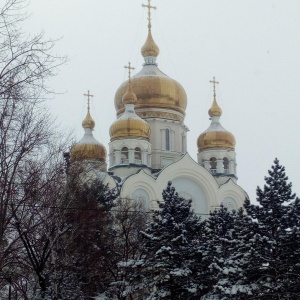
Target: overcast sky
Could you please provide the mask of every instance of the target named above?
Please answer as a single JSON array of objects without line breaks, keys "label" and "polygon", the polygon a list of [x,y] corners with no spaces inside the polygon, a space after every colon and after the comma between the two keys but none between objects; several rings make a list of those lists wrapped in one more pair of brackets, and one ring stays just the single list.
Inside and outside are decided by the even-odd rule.
[{"label": "overcast sky", "polygon": [[[223,111],[220,123],[236,137],[238,183],[254,201],[256,185],[264,185],[264,177],[276,156],[286,168],[287,174],[293,183],[294,191],[300,193],[300,184],[298,177],[300,162],[299,155],[300,101],[300,0],[294,0],[184,0],[152,0],[152,5],[158,6],[152,17],[153,37],[160,49],[158,65],[162,71],[182,84],[186,91],[188,98],[185,123],[189,128],[188,139],[188,152],[196,161],[197,153],[196,139],[210,124],[207,113],[212,101],[212,87],[209,81],[214,75],[220,83],[217,88],[217,100]],[[130,61],[135,68],[134,74],[141,69],[143,61],[140,50],[147,36],[147,10],[140,5],[148,1],[134,0],[31,0],[27,9],[31,15],[23,29],[34,34],[43,30],[48,38],[60,39],[56,44],[55,53],[68,56],[69,62],[61,67],[59,75],[47,83],[57,92],[62,93],[49,102],[49,107],[60,123],[66,130],[73,129],[77,140],[83,136],[81,123],[86,113],[86,100],[83,95],[89,89],[94,96],[92,100],[92,116],[96,122],[95,137],[107,147],[109,140],[109,127],[115,119],[114,96],[116,90],[127,77],[124,65]]]}]

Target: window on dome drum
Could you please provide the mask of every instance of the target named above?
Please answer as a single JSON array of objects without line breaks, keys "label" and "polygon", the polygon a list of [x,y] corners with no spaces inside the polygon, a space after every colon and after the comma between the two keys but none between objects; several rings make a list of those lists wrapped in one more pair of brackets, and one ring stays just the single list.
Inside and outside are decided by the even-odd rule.
[{"label": "window on dome drum", "polygon": [[186,136],[184,135],[182,135],[182,153],[186,153]]},{"label": "window on dome drum", "polygon": [[142,153],[140,148],[138,147],[136,147],[135,150],[134,155],[135,163],[137,164],[141,164],[142,162]]},{"label": "window on dome drum", "polygon": [[128,158],[128,149],[127,147],[123,147],[121,150],[121,163],[126,164],[128,164],[129,163]]},{"label": "window on dome drum", "polygon": [[170,151],[170,130],[167,128],[165,131],[165,136],[166,146],[166,150],[169,151]]},{"label": "window on dome drum", "polygon": [[224,173],[229,173],[229,161],[227,157],[224,157],[223,160]]},{"label": "window on dome drum", "polygon": [[213,158],[210,158],[210,170],[212,174],[216,174],[217,168],[217,161],[215,157],[211,157]]}]

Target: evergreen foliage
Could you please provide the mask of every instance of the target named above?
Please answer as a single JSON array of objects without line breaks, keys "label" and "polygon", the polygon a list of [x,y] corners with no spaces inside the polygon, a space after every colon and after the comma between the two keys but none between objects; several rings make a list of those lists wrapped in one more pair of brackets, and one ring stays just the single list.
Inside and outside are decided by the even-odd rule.
[{"label": "evergreen foliage", "polygon": [[247,284],[240,279],[244,277],[244,272],[250,268],[249,261],[251,254],[253,243],[252,239],[253,235],[253,229],[256,225],[249,216],[245,215],[243,208],[236,211],[230,211],[221,204],[221,208],[210,213],[210,217],[207,222],[208,229],[209,233],[207,237],[206,246],[209,247],[212,258],[212,262],[210,266],[211,272],[211,279],[213,282],[213,287],[207,296],[211,297],[207,299],[248,299],[248,294],[249,288]]},{"label": "evergreen foliage", "polygon": [[[285,173],[285,169],[276,158],[274,164],[269,171],[269,176],[265,177],[266,184],[263,189],[257,187],[257,200],[259,205],[250,204],[249,198],[245,200],[244,206],[249,217],[243,215],[241,211],[233,215],[234,219],[232,229],[227,232],[231,237],[234,232],[233,246],[227,253],[222,253],[220,259],[224,262],[223,266],[219,263],[219,279],[214,289],[220,299],[300,299],[299,255],[300,243],[299,236],[300,232],[299,221],[299,199],[295,199],[295,195],[291,191],[292,184],[288,182],[288,178]],[[250,216],[253,221],[249,220]]]},{"label": "evergreen foliage", "polygon": [[300,279],[299,274],[293,272],[294,266],[300,260],[292,261],[293,255],[290,250],[294,247],[299,250],[299,239],[294,239],[299,233],[300,228],[297,223],[297,218],[294,214],[299,199],[295,203],[291,202],[296,196],[292,192],[292,184],[288,182],[288,178],[285,173],[285,168],[279,164],[278,159],[275,159],[274,164],[268,172],[269,176],[265,177],[265,184],[263,189],[257,187],[257,200],[260,205],[251,205],[249,200],[245,200],[245,207],[247,212],[258,224],[254,237],[255,241],[255,251],[251,257],[251,263],[252,269],[248,273],[248,279],[255,279],[257,286],[253,290],[253,294],[258,296],[262,299],[299,299],[300,295]]},{"label": "evergreen foliage", "polygon": [[163,202],[159,203],[160,210],[154,212],[152,221],[147,224],[146,230],[142,233],[144,241],[143,249],[144,253],[143,259],[135,262],[134,266],[139,272],[139,287],[149,292],[147,299],[198,299],[207,292],[207,278],[204,273],[205,252],[199,247],[204,235],[204,224],[194,213],[191,208],[191,200],[187,200],[179,196],[169,181],[167,188],[163,192]]}]

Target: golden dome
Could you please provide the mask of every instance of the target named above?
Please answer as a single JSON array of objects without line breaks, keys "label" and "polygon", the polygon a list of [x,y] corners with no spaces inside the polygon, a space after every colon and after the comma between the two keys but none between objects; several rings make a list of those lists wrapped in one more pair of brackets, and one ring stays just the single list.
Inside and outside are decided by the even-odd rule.
[{"label": "golden dome", "polygon": [[93,129],[95,126],[95,122],[92,118],[90,114],[90,113],[89,109],[85,118],[82,122],[82,127],[84,128],[88,128]]},{"label": "golden dome", "polygon": [[81,140],[75,145],[71,149],[70,154],[70,158],[72,161],[79,160],[83,160],[87,159],[105,161],[107,153],[105,147],[94,138],[92,131],[95,126],[95,122],[91,116],[90,111],[90,97],[94,96],[89,94],[89,90],[87,95],[86,93],[85,96],[88,96],[88,103],[87,114],[85,118],[82,123],[82,127],[84,128],[85,133]]},{"label": "golden dome", "polygon": [[211,107],[208,112],[209,116],[212,117],[216,116],[219,117],[222,115],[222,110],[219,106],[216,100],[216,98],[214,98],[213,103]]},{"label": "golden dome", "polygon": [[159,48],[154,41],[153,36],[152,38],[151,29],[150,31],[149,29],[148,34],[146,41],[142,47],[141,49],[141,53],[143,57],[157,57],[159,54]]},{"label": "golden dome", "polygon": [[150,128],[147,122],[139,118],[126,118],[122,119],[120,118],[112,124],[109,131],[110,135],[111,141],[118,139],[127,138],[135,138],[149,140],[150,132]]},{"label": "golden dome", "polygon": [[137,100],[137,98],[133,91],[132,92],[131,84],[129,84],[128,89],[125,94],[124,94],[122,98],[122,103],[123,101],[124,105],[127,104],[136,104]]},{"label": "golden dome", "polygon": [[[185,111],[187,104],[187,97],[184,88],[176,81],[166,75],[159,70],[156,65],[144,65],[143,69],[131,79],[131,85],[137,97],[137,102],[135,108],[136,114],[143,118],[144,117],[157,117],[182,121],[185,115]],[[125,110],[124,105],[122,102],[122,97],[128,88],[128,79],[118,89],[115,95],[115,107],[117,112],[117,116],[120,116]]]},{"label": "golden dome", "polygon": [[198,150],[199,152],[210,149],[214,149],[218,148],[219,149],[234,150],[236,142],[234,136],[228,131],[227,131],[223,128],[222,127],[223,131],[208,131],[208,130],[202,133],[198,138],[197,142]]},{"label": "golden dome", "polygon": [[[187,104],[187,97],[184,88],[175,80],[169,77],[157,68],[156,58],[159,54],[159,49],[152,36],[151,29],[151,20],[150,9],[153,8],[149,4],[144,6],[148,8],[148,35],[146,41],[141,49],[145,62],[141,71],[134,76],[131,80],[131,85],[136,95],[137,99],[135,107],[136,114],[142,118],[155,117],[174,120],[183,121]],[[129,84],[127,79],[117,90],[115,96],[115,105],[117,116],[121,116],[125,110],[124,105],[122,101],[122,97],[127,90]]]},{"label": "golden dome", "polygon": [[215,77],[210,82],[214,84],[213,89],[214,89],[213,102],[211,107],[208,112],[209,116],[210,116],[212,121],[210,127],[199,136],[197,141],[198,151],[199,152],[210,149],[217,149],[234,150],[236,142],[233,134],[228,131],[222,127],[219,121],[221,114],[222,116],[222,111],[218,104],[216,100],[216,85],[217,81],[215,81]]},{"label": "golden dome", "polygon": [[94,144],[83,144],[79,143],[75,145],[74,145],[71,150],[70,155],[71,160],[81,160],[88,159],[105,161],[107,155],[105,147],[101,144],[100,143]]}]

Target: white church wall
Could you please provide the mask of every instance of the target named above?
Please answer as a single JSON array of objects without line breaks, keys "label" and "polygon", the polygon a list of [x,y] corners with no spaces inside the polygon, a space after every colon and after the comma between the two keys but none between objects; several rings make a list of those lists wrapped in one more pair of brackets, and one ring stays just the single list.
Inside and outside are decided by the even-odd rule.
[{"label": "white church wall", "polygon": [[189,178],[182,177],[178,177],[172,180],[173,185],[180,196],[181,196],[187,199],[192,199],[192,207],[195,212],[203,217],[207,215],[208,214],[210,209],[209,204],[210,204],[202,188],[198,183],[193,180]]}]

